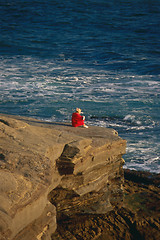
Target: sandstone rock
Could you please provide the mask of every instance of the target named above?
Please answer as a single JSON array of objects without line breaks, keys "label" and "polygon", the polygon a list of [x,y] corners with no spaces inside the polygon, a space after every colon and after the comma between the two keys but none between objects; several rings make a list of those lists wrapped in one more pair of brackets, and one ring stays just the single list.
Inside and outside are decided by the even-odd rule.
[{"label": "sandstone rock", "polygon": [[[56,232],[52,236],[52,240],[68,240],[73,239],[77,240],[81,239],[90,240],[131,240],[160,240],[160,194],[159,185],[157,186],[158,181],[159,183],[159,174],[154,174],[147,172],[142,172],[125,169],[124,192],[124,196],[123,205],[116,207],[108,213],[104,214],[86,214],[84,215],[80,214],[76,214],[68,217],[64,216],[58,219],[58,226]],[[139,181],[143,174],[143,181],[142,183]]]},{"label": "sandstone rock", "polygon": [[55,124],[44,123],[37,120],[19,117],[12,117],[0,115],[0,179],[1,183],[0,192],[0,224],[1,234],[0,239],[12,239],[17,240],[24,239],[51,239],[51,234],[56,230],[56,217],[60,218],[65,215],[66,217],[76,214],[85,213],[103,214],[120,205],[123,199],[122,189],[123,179],[123,175],[122,166],[124,162],[121,156],[125,153],[126,141],[121,139],[115,130],[96,127],[91,127],[87,129],[81,128],[73,128],[70,124],[54,123]]}]

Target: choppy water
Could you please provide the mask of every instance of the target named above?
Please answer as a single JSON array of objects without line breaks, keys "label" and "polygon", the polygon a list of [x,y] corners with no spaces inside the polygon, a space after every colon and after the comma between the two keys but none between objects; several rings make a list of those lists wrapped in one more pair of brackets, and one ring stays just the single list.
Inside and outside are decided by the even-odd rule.
[{"label": "choppy water", "polygon": [[13,1],[1,0],[0,7],[0,63],[0,112],[4,113],[28,116],[49,121],[70,121],[72,112],[77,107],[82,108],[88,124],[114,128],[118,131],[120,136],[128,141],[127,148],[127,153],[124,157],[126,162],[125,166],[131,169],[146,170],[154,172],[160,172],[160,49],[160,4],[159,0],[109,0],[88,0],[84,1],[74,0],[57,1],[51,0],[46,1],[38,0],[17,0]]}]

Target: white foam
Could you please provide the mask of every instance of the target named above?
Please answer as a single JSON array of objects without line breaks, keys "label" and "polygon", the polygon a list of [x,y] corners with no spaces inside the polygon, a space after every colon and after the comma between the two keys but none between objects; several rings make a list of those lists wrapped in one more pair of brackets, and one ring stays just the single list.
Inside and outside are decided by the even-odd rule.
[{"label": "white foam", "polygon": [[69,113],[68,112],[67,108],[61,108],[55,111],[60,113],[60,114],[68,116]]},{"label": "white foam", "polygon": [[125,130],[143,130],[147,128],[144,126],[139,126],[141,127],[135,126],[131,127],[129,127]]},{"label": "white foam", "polygon": [[[158,138],[153,139],[147,135],[149,130],[158,125],[158,120],[152,119],[152,113],[149,109],[154,109],[153,107],[160,93],[160,82],[157,77],[150,75],[135,75],[126,71],[109,71],[92,68],[83,67],[76,65],[73,61],[68,63],[64,61],[60,63],[54,61],[50,59],[41,59],[25,56],[14,57],[1,57],[1,61],[0,72],[1,76],[0,99],[3,104],[10,100],[10,107],[13,103],[14,107],[23,109],[22,101],[26,102],[27,111],[36,115],[43,108],[52,107],[53,103],[60,102],[62,105],[66,103],[66,107],[60,106],[54,113],[53,117],[46,121],[53,121],[58,120],[58,116],[62,115],[63,118],[67,118],[66,111],[71,108],[69,100],[86,103],[86,107],[91,106],[90,115],[94,114],[94,108],[96,105],[98,114],[101,109],[98,109],[98,104],[103,103],[99,106],[106,106],[102,111],[102,115],[110,113],[121,117],[114,120],[107,120],[87,121],[91,124],[106,127],[112,127],[123,132],[125,138],[128,138],[127,154],[130,154],[130,158],[133,166],[140,157],[149,166],[154,162],[156,165],[159,160],[156,155],[158,151],[158,142],[156,147],[154,145]],[[149,146],[147,140],[140,143],[139,138],[145,138],[152,142]],[[137,139],[137,143],[131,145],[132,138]],[[32,100],[31,104],[27,106],[27,100]]]},{"label": "white foam", "polygon": [[124,120],[134,120],[135,118],[135,116],[133,115],[129,115],[131,114],[127,115],[124,117]]},{"label": "white foam", "polygon": [[126,162],[124,166],[124,168],[128,168],[132,170],[135,170],[148,171],[156,173],[160,173],[160,166],[154,167],[151,165],[150,164],[148,165],[145,163],[140,163],[130,162]]}]

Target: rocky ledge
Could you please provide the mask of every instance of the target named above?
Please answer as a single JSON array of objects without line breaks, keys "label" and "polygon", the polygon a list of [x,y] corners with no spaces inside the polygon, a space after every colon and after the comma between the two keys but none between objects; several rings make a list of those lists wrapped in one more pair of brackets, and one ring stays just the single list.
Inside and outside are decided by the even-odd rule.
[{"label": "rocky ledge", "polygon": [[76,237],[68,231],[69,237],[60,237],[58,230],[62,226],[60,223],[67,219],[72,219],[75,215],[78,223],[78,216],[83,216],[81,221],[87,216],[91,214],[97,216],[107,214],[117,208],[122,207],[123,201],[123,170],[122,168],[124,161],[121,156],[125,153],[126,145],[126,141],[120,138],[115,130],[97,127],[83,128],[73,128],[70,124],[44,123],[33,119],[0,115],[0,201],[0,228],[1,230],[0,239],[5,240],[34,240],[47,239],[45,240],[54,239],[92,239],[91,234],[89,238],[84,236]]}]

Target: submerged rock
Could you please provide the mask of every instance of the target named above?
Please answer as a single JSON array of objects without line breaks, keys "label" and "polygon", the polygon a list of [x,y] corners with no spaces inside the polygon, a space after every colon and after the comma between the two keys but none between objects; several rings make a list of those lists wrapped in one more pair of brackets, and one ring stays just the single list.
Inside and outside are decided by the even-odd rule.
[{"label": "submerged rock", "polygon": [[0,226],[1,232],[0,239],[28,240],[43,239],[49,240],[57,227],[57,220],[68,218],[76,215],[97,214],[106,214],[111,211],[116,207],[121,207],[123,200],[123,172],[122,168],[124,161],[122,156],[125,152],[127,142],[118,136],[117,132],[112,129],[107,129],[98,127],[82,128],[73,128],[70,124],[54,123],[45,123],[32,119],[17,117],[12,117],[0,115],[0,164],[1,168],[0,173],[0,179],[1,183],[0,192]]}]

